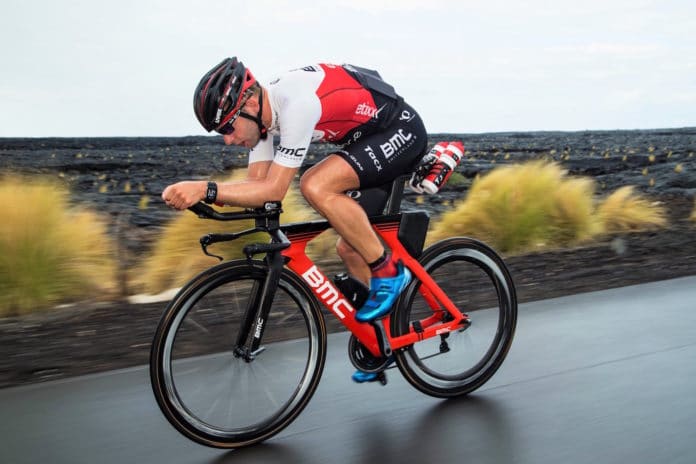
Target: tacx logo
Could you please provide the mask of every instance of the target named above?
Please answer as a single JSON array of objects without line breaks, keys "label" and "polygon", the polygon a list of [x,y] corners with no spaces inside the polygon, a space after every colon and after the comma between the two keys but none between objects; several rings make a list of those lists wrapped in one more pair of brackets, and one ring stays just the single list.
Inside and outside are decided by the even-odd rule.
[{"label": "tacx logo", "polygon": [[362,103],[357,106],[355,113],[356,115],[367,116],[371,118],[376,119],[379,117],[379,113],[386,107],[386,103],[382,105],[379,109],[373,106],[368,103]]},{"label": "tacx logo", "polygon": [[406,145],[413,137],[413,133],[404,134],[404,129],[400,129],[385,143],[380,145],[380,148],[386,159],[388,159],[396,153],[400,149]]},{"label": "tacx logo", "polygon": [[293,149],[284,147],[280,145],[279,144],[276,151],[284,155],[291,156],[301,157],[305,155],[307,150],[307,148],[295,148]]},{"label": "tacx logo", "polygon": [[381,164],[373,150],[371,146],[367,145],[364,150],[372,160],[377,170],[377,172],[379,172],[383,169]]}]

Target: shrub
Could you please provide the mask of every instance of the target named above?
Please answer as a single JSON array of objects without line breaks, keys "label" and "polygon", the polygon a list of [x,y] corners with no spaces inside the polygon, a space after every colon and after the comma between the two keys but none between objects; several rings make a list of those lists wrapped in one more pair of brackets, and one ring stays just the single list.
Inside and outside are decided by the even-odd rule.
[{"label": "shrub", "polygon": [[[216,264],[217,260],[203,254],[199,242],[199,237],[212,232],[219,233],[234,232],[253,227],[253,220],[225,222],[204,220],[187,211],[180,214],[163,229],[151,253],[138,271],[134,284],[141,291],[152,294],[179,287],[198,273]],[[282,223],[319,219],[314,211],[292,187],[283,201],[284,212],[281,216]],[[243,237],[234,241],[215,244],[209,248],[209,252],[229,259],[243,257],[242,249],[247,244],[255,242],[268,242],[268,234],[259,233]],[[310,252],[322,254],[333,252],[336,239],[325,233],[310,244]],[[239,170],[231,175],[229,181],[241,179],[246,170]],[[224,212],[239,210],[238,208],[225,207],[217,209]]]},{"label": "shrub", "polygon": [[636,194],[632,186],[625,186],[620,188],[608,197],[599,205],[597,213],[603,226],[604,231],[609,233],[618,232],[643,230],[653,228],[664,227],[667,222],[664,208]]},{"label": "shrub", "polygon": [[0,214],[3,219],[0,229],[0,315],[18,314],[44,308],[60,302],[106,294],[115,291],[115,264],[112,259],[112,246],[107,236],[105,223],[90,211],[70,207],[68,201],[69,193],[66,188],[45,179],[32,179],[14,175],[6,175],[0,179]]},{"label": "shrub", "polygon": [[555,244],[564,245],[588,238],[598,229],[592,216],[594,184],[591,180],[567,178],[565,173],[558,164],[541,161],[534,161],[525,164],[500,167],[475,180],[465,200],[453,210],[445,214],[432,230],[431,239],[436,240],[453,235],[468,235],[484,240],[502,252],[518,252]]}]

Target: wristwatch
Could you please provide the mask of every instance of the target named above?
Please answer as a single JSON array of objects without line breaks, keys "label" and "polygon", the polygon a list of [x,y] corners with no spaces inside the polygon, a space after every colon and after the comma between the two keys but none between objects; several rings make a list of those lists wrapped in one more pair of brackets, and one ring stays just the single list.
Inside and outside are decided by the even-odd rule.
[{"label": "wristwatch", "polygon": [[217,194],[218,190],[217,185],[215,182],[209,181],[207,185],[206,196],[204,201],[208,204],[214,204],[217,198]]}]

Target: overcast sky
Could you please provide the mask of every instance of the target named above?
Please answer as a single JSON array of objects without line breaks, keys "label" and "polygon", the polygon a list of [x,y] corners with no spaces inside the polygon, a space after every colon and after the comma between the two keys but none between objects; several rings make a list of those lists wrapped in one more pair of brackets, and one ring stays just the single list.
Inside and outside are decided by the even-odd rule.
[{"label": "overcast sky", "polygon": [[255,0],[251,1],[131,0],[5,0],[0,15],[1,66],[0,79],[0,137],[55,136],[177,136],[205,134],[192,113],[192,92],[201,76],[225,56],[237,55],[264,84],[280,71],[318,62],[348,62],[377,69],[422,115],[429,132],[465,132],[655,128],[696,126],[696,3],[692,0],[554,0],[393,0]]}]

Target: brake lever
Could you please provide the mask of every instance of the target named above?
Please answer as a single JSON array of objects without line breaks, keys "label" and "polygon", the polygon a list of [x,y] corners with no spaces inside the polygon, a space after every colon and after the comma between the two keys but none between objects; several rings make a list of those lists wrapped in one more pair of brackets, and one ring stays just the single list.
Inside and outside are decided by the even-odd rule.
[{"label": "brake lever", "polygon": [[209,234],[202,236],[200,239],[200,243],[204,254],[208,256],[216,258],[221,262],[225,259],[222,256],[216,255],[208,252],[207,248],[210,244],[211,246],[212,236]]}]

